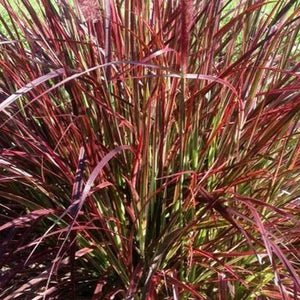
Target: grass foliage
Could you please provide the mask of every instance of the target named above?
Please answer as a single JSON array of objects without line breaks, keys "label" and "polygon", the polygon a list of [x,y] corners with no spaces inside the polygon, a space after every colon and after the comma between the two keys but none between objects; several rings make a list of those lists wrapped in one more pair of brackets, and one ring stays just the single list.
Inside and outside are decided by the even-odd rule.
[{"label": "grass foliage", "polygon": [[54,2],[41,0],[33,4],[26,0],[17,12],[11,1],[1,0],[2,9],[7,11],[9,22],[0,16],[0,121],[0,299],[74,299],[78,296],[90,299],[300,299],[299,259],[300,239],[299,225],[300,131],[299,57],[300,1],[228,0],[201,1],[181,0],[126,0],[100,1],[101,19],[84,22],[64,0]]}]

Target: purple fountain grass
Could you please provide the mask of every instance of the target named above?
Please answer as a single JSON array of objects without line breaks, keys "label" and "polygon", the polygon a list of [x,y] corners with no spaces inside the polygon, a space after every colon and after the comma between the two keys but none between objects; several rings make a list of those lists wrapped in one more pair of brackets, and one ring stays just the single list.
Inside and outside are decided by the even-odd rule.
[{"label": "purple fountain grass", "polygon": [[7,299],[146,299],[298,299],[300,295],[299,260],[299,217],[300,207],[298,181],[300,174],[299,112],[300,108],[299,85],[300,1],[200,1],[182,0],[150,1],[122,0],[100,1],[93,11],[79,13],[65,1],[25,1],[17,12],[12,1],[0,0],[2,11],[7,13],[0,16],[0,221],[0,299]]}]

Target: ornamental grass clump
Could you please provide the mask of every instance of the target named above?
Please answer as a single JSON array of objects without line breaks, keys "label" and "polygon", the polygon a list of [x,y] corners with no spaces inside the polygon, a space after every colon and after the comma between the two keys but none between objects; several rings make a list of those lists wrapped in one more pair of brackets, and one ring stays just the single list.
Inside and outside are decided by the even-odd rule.
[{"label": "ornamental grass clump", "polygon": [[65,1],[24,0],[18,11],[12,1],[1,0],[0,55],[0,299],[6,299],[237,299],[300,299],[300,233],[299,228],[300,198],[300,129],[299,58],[300,0],[255,1],[125,0],[99,1],[99,11],[90,14],[98,18],[84,18],[84,14]]}]

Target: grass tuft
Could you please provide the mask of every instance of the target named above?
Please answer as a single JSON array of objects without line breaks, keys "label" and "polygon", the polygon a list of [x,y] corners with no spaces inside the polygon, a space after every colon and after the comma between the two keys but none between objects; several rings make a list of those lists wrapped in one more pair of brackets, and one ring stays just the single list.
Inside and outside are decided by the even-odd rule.
[{"label": "grass tuft", "polygon": [[99,7],[84,20],[85,11],[79,15],[80,1],[76,10],[66,1],[24,1],[19,10],[12,1],[1,0],[0,37],[0,299],[6,299],[111,299],[300,299],[299,256],[299,212],[300,140],[299,53],[300,1],[251,1],[131,0],[99,1]]}]

